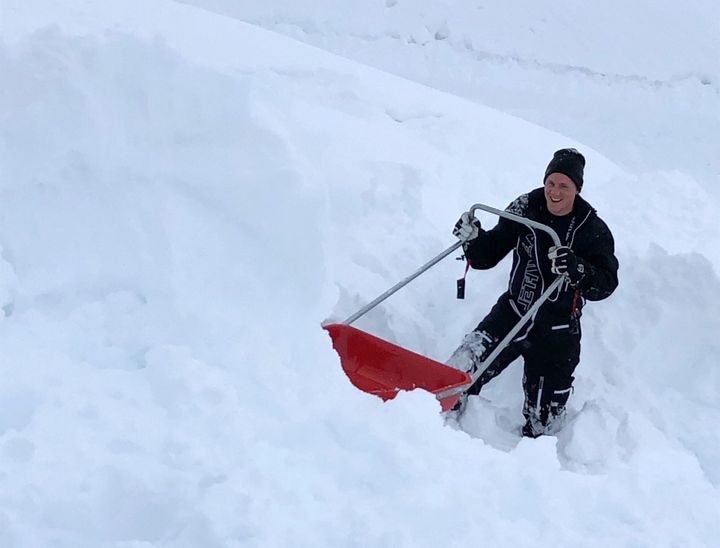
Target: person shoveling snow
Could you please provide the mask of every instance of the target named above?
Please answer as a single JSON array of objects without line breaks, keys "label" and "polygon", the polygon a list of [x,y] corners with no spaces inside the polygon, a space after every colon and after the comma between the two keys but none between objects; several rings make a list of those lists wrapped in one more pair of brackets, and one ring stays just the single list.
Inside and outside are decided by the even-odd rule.
[{"label": "person shoveling snow", "polygon": [[[582,188],[585,159],[576,149],[561,149],[555,153],[546,170],[543,186],[519,197],[510,204],[506,211],[553,228],[561,240],[558,247],[546,233],[502,217],[494,228],[485,232],[472,212],[463,213],[452,232],[461,242],[469,265],[475,269],[491,269],[513,250],[513,262],[508,289],[474,330],[466,336],[446,364],[466,372],[475,380],[446,415],[449,420],[459,420],[465,410],[468,396],[479,394],[481,387],[503,371],[508,365],[520,356],[524,359],[523,387],[525,395],[523,411],[526,421],[521,434],[531,437],[555,433],[562,427],[566,405],[572,389],[574,371],[579,362],[581,333],[580,319],[585,300],[596,301],[609,297],[618,285],[618,262],[614,252],[614,240],[611,232],[592,206],[579,195]],[[539,300],[547,299],[515,336],[505,342],[508,334]],[[563,275],[563,280],[549,296],[544,295],[554,275]],[[489,356],[502,345],[506,345],[494,357]]]}]

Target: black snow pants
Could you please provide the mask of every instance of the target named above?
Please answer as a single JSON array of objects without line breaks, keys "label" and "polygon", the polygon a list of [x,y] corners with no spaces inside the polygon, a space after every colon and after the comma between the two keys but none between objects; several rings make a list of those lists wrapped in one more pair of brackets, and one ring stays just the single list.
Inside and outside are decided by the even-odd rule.
[{"label": "black snow pants", "polygon": [[[573,373],[579,362],[581,333],[579,318],[568,317],[559,320],[544,318],[542,323],[532,323],[524,328],[481,375],[473,386],[467,391],[468,395],[478,395],[482,386],[498,375],[520,356],[524,359],[523,387],[525,395],[523,415],[536,434],[549,433],[556,419],[564,414],[566,404],[572,389]],[[464,353],[471,372],[486,358],[517,322],[520,317],[513,310],[507,297],[503,296],[454,354],[462,354],[461,349],[471,347],[471,351]]]}]

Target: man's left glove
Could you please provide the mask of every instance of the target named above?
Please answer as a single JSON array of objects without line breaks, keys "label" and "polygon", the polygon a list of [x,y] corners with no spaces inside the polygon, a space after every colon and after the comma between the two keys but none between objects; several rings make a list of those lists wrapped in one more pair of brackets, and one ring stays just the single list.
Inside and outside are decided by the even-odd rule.
[{"label": "man's left glove", "polygon": [[470,212],[464,212],[455,225],[453,231],[453,235],[457,237],[464,244],[478,237],[481,227],[480,221],[473,216]]},{"label": "man's left glove", "polygon": [[551,261],[551,271],[557,275],[567,274],[572,284],[574,285],[580,282],[585,275],[584,266],[578,259],[574,252],[568,246],[552,246],[549,251],[548,256]]}]

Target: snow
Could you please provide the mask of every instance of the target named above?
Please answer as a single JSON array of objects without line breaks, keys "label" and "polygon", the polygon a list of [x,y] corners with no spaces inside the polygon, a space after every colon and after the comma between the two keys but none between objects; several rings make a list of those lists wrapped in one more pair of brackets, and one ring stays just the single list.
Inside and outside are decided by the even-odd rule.
[{"label": "snow", "polygon": [[[416,81],[502,110],[566,135],[605,152],[626,169],[643,172],[678,169],[702,178],[720,176],[720,158],[714,137],[720,132],[720,116],[716,98],[720,92],[720,4],[706,0],[679,3],[637,0],[630,5],[620,0],[607,1],[598,7],[565,0],[557,2],[517,0],[510,5],[458,0],[400,2],[359,0],[299,2],[295,0],[270,0],[254,3],[225,0],[184,0],[285,34]],[[715,198],[720,197],[720,189],[712,188]]]},{"label": "snow", "polygon": [[[713,546],[720,531],[719,369],[720,239],[718,224],[718,7],[711,2],[580,5],[568,2],[493,7],[463,2],[377,2],[363,11],[359,2],[156,2],[4,0],[0,8],[0,333],[0,547],[458,546]],[[589,159],[583,193],[614,230],[621,267],[621,284],[613,298],[585,308],[583,349],[568,426],[555,437],[523,439],[514,434],[521,421],[520,367],[515,364],[472,401],[460,431],[443,425],[435,398],[416,390],[386,404],[350,386],[320,322],[345,317],[453,243],[450,231],[459,213],[476,201],[500,207],[537,185],[553,149],[576,145]],[[493,271],[469,274],[466,301],[453,299],[462,264],[447,259],[358,322],[358,327],[443,361],[486,311],[507,284],[507,262]]]}]

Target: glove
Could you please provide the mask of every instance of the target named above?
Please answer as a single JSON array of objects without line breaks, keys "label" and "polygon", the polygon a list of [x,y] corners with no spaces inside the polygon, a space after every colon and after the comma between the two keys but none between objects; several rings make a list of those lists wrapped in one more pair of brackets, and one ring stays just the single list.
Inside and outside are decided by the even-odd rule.
[{"label": "glove", "polygon": [[461,242],[465,243],[478,237],[481,226],[480,221],[475,218],[468,212],[464,212],[455,225],[453,231],[453,235],[457,237]]},{"label": "glove", "polygon": [[566,274],[569,278],[571,283],[575,285],[581,281],[584,276],[584,265],[578,259],[575,253],[568,246],[554,246],[549,249],[548,257],[551,261],[551,271],[555,274],[562,275]]}]

